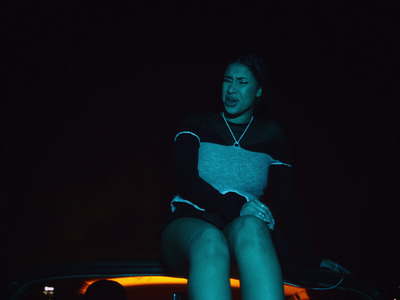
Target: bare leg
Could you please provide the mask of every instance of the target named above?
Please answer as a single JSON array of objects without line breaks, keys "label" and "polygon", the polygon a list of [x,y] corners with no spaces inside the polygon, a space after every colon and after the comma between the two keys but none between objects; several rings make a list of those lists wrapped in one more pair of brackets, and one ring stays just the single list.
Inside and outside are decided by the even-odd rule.
[{"label": "bare leg", "polygon": [[272,300],[280,300],[284,299],[283,282],[279,262],[271,238],[269,230],[266,224],[257,218],[250,216],[244,216],[236,219],[229,224],[224,230],[228,242],[232,253],[238,265],[241,285],[242,300],[263,300],[267,299]]},{"label": "bare leg", "polygon": [[161,243],[162,256],[165,263],[171,272],[178,276],[188,277],[188,291],[189,299],[194,300],[231,300],[231,291],[229,279],[230,263],[230,259],[228,247],[225,236],[218,228],[204,221],[194,218],[183,218],[174,221],[168,225],[162,234]]}]

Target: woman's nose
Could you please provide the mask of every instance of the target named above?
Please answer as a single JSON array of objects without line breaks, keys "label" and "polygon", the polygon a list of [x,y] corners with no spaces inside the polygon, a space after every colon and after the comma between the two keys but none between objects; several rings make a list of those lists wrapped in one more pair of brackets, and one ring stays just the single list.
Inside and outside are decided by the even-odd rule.
[{"label": "woman's nose", "polygon": [[229,84],[231,85],[228,87],[228,92],[229,94],[233,94],[235,91],[233,84]]}]

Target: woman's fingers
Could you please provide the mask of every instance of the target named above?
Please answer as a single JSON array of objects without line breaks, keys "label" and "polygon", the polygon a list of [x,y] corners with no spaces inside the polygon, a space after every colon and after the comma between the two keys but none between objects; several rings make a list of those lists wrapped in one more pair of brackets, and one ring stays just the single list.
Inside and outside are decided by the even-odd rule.
[{"label": "woman's fingers", "polygon": [[268,223],[273,224],[275,223],[274,219],[270,210],[265,204],[258,200],[252,200],[257,204],[257,208],[262,210],[260,212],[263,214],[265,219]]},{"label": "woman's fingers", "polygon": [[268,224],[271,230],[273,229],[275,222],[273,217],[272,214],[267,206],[260,201],[256,200],[252,200],[243,205],[242,212],[241,210],[241,215],[252,215],[260,219]]},{"label": "woman's fingers", "polygon": [[273,216],[270,210],[267,206],[262,203],[260,203],[260,205],[263,210],[263,212],[268,220],[269,220],[269,223],[274,225],[275,223]]}]

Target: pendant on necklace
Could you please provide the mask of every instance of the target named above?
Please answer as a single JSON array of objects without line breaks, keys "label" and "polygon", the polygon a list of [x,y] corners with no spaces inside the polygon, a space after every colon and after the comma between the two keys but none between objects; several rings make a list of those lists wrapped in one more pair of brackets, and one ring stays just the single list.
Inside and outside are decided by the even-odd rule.
[{"label": "pendant on necklace", "polygon": [[234,142],[233,146],[236,148],[241,148],[239,144],[239,143],[247,131],[249,127],[252,122],[254,117],[252,116],[250,120],[250,121],[242,134],[238,140],[237,140],[228,123],[225,117],[224,113],[222,113],[222,116],[233,138],[235,142]]}]

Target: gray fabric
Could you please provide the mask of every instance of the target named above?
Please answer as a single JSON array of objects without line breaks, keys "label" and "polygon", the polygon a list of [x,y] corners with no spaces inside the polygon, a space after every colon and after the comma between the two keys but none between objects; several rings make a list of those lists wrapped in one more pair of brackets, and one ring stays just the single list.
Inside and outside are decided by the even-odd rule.
[{"label": "gray fabric", "polygon": [[[198,169],[200,177],[216,189],[223,194],[230,192],[234,192],[243,196],[249,201],[255,199],[260,199],[267,185],[268,179],[268,171],[270,165],[282,165],[291,166],[274,159],[268,154],[249,151],[239,147],[221,145],[213,143],[204,142],[200,142],[198,161]],[[173,212],[174,210],[173,202],[184,202],[189,204],[200,210],[204,209],[176,195],[171,204]]]},{"label": "gray fabric", "polygon": [[251,152],[235,146],[227,146],[209,143],[200,143],[198,169],[200,177],[210,184],[222,194],[229,192],[235,192],[247,198],[247,200],[259,199],[263,193],[263,191],[267,184],[268,176],[268,169],[270,164],[273,160],[269,155],[262,153]]}]

